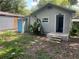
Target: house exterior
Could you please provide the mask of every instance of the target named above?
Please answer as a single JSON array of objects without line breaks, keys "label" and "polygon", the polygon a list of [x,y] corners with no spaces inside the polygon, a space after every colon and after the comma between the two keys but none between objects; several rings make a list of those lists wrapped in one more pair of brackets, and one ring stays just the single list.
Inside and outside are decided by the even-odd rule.
[{"label": "house exterior", "polygon": [[34,12],[29,16],[29,24],[32,25],[33,25],[33,24],[37,17],[38,18],[41,20],[44,31],[45,34],[50,33],[58,33],[69,34],[70,29],[72,26],[71,27],[72,19],[73,14],[74,16],[75,11],[62,7],[52,4],[49,3],[44,6],[40,8]]},{"label": "house exterior", "polygon": [[23,20],[24,17],[25,16],[16,14],[5,12],[0,11],[0,31],[9,30],[13,30],[18,32],[22,32],[22,26],[23,22],[24,18]]},{"label": "house exterior", "polygon": [[72,18],[72,22],[79,22],[79,16],[76,16]]}]

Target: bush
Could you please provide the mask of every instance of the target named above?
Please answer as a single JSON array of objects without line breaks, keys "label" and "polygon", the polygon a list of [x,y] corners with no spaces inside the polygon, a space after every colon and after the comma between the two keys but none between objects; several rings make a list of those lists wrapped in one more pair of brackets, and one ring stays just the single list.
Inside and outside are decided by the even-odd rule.
[{"label": "bush", "polygon": [[44,33],[43,30],[42,25],[40,19],[37,19],[32,26],[31,24],[30,27],[30,32],[37,35],[42,35]]},{"label": "bush", "polygon": [[29,32],[32,33],[33,33],[33,26],[31,24],[29,27]]},{"label": "bush", "polygon": [[77,29],[73,28],[72,29],[70,32],[70,35],[73,36],[77,36]]},{"label": "bush", "polygon": [[77,22],[73,22],[72,28],[70,32],[70,35],[73,36],[78,36],[79,32],[79,23]]}]

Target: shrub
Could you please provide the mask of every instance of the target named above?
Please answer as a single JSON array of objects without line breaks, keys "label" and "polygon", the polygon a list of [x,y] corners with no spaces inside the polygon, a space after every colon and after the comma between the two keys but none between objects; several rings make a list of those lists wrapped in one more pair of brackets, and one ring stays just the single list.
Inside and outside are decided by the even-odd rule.
[{"label": "shrub", "polygon": [[31,24],[29,27],[29,32],[32,33],[33,33],[33,26]]},{"label": "shrub", "polygon": [[73,36],[78,36],[79,32],[79,22],[73,22],[72,28],[70,32],[70,35]]},{"label": "shrub", "polygon": [[37,35],[42,35],[44,33],[43,30],[42,26],[41,21],[40,19],[37,19],[32,26],[31,24],[30,27],[30,32]]},{"label": "shrub", "polygon": [[72,29],[70,32],[70,35],[73,36],[77,36],[77,29],[73,28]]}]

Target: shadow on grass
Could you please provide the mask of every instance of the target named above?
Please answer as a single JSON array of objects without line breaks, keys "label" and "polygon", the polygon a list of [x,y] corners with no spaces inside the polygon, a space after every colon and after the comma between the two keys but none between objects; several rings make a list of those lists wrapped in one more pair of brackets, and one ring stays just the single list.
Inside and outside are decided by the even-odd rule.
[{"label": "shadow on grass", "polygon": [[33,37],[34,36],[28,35],[18,35],[18,37],[17,38],[13,40],[8,42],[9,41],[2,41],[0,44],[0,46],[4,46],[2,47],[4,48],[0,49],[0,59],[13,59],[20,55],[21,55],[21,54],[24,50],[25,46],[26,46],[31,43],[29,42],[34,40]]},{"label": "shadow on grass", "polygon": [[[0,59],[72,59],[73,54],[71,57],[71,54],[73,50],[71,50],[70,46],[69,48],[69,43],[67,42],[62,42],[59,44],[60,43],[56,44],[58,43],[49,42],[38,40],[37,41],[36,36],[28,35],[24,34],[26,35],[17,35],[19,36],[15,39],[11,41],[3,41],[5,40],[1,41],[0,42],[1,42],[0,45],[1,46],[2,46],[4,47],[0,49]],[[78,51],[75,51],[72,53],[79,52],[79,49]],[[31,43],[35,43],[34,45],[31,45]],[[35,42],[36,40],[36,43]]]}]

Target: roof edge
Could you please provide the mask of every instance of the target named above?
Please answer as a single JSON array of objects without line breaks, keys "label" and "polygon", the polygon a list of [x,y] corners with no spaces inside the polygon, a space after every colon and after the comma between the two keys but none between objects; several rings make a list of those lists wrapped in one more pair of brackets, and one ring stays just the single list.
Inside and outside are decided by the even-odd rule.
[{"label": "roof edge", "polygon": [[60,8],[64,10],[68,11],[72,13],[75,13],[77,11],[70,9],[60,6],[50,3],[47,3],[47,4],[41,7],[30,14],[31,15],[32,15],[37,12],[41,9],[49,5],[54,6],[58,8]]}]

